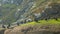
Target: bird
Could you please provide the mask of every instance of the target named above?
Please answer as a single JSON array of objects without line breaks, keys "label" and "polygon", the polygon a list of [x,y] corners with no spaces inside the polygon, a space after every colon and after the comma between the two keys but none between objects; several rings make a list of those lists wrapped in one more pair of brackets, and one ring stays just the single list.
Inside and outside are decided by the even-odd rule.
[{"label": "bird", "polygon": [[10,26],[10,24],[8,24],[7,28],[11,27]]},{"label": "bird", "polygon": [[44,20],[49,20],[47,18]]},{"label": "bird", "polygon": [[38,19],[36,18],[33,20],[38,23],[40,23]]},{"label": "bird", "polygon": [[59,19],[55,18],[56,21],[59,21],[57,20]]},{"label": "bird", "polygon": [[3,24],[2,27],[2,28],[6,28]]},{"label": "bird", "polygon": [[19,25],[19,23],[15,23],[17,24],[18,27]]},{"label": "bird", "polygon": [[58,19],[54,17],[55,20],[58,21]]},{"label": "bird", "polygon": [[36,22],[38,22],[38,20],[36,19],[33,20]]}]

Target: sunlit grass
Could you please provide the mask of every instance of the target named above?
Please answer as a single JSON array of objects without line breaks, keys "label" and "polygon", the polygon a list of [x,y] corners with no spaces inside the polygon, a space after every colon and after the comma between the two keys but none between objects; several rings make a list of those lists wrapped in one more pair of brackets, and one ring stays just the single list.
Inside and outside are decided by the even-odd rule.
[{"label": "sunlit grass", "polygon": [[44,25],[60,25],[60,19],[56,20],[54,19],[51,19],[47,20],[39,20],[39,23],[37,23],[33,21],[34,22],[29,22],[25,24],[20,25],[22,26],[33,25],[39,25],[37,24]]},{"label": "sunlit grass", "polygon": [[4,28],[0,28],[0,32],[2,30],[4,30]]},{"label": "sunlit grass", "polygon": [[38,24],[35,22],[29,22],[25,24],[21,24],[21,26],[33,25]]}]

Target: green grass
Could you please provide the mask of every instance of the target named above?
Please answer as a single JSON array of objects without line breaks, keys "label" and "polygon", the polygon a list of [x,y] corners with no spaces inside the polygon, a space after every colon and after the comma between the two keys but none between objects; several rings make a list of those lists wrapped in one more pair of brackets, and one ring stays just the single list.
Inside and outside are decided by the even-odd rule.
[{"label": "green grass", "polygon": [[4,30],[4,28],[0,28],[0,32],[2,30]]},{"label": "green grass", "polygon": [[60,19],[58,19],[58,21],[54,19],[48,19],[50,20],[45,21],[47,20],[39,20],[39,23],[33,22],[29,22],[25,24],[20,25],[22,26],[33,25],[39,25],[37,24],[44,25],[60,25]]},{"label": "green grass", "polygon": [[25,24],[21,24],[21,26],[33,25],[36,25],[38,23],[34,22],[29,22]]}]

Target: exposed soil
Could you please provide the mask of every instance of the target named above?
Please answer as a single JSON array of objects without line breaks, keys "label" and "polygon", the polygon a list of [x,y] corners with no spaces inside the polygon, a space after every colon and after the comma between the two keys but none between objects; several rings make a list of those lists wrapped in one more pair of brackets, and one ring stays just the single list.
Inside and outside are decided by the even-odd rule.
[{"label": "exposed soil", "polygon": [[38,25],[33,25],[35,26],[30,25],[28,26],[19,26],[12,29],[8,29],[3,33],[6,34],[60,34],[60,29],[59,25],[40,25],[42,26]]}]

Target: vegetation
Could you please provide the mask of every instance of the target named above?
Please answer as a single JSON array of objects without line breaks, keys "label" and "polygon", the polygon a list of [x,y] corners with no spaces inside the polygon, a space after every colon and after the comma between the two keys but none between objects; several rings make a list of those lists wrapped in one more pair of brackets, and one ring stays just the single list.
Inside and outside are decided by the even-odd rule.
[{"label": "vegetation", "polygon": [[59,32],[60,28],[60,19],[58,19],[59,21],[54,20],[56,19],[48,19],[50,20],[45,21],[47,20],[42,20],[38,21],[41,23],[34,22],[36,21],[32,22],[29,22],[25,24],[23,24],[14,28],[9,30],[7,29],[5,32],[5,34],[15,34],[13,33],[22,34],[28,34],[26,33],[31,34],[48,34],[46,33],[51,34],[56,34],[54,33],[60,34],[60,30]]},{"label": "vegetation", "polygon": [[22,26],[33,25],[39,24],[42,25],[60,25],[60,19],[59,17],[57,22],[55,19],[44,20],[40,20],[39,23],[34,21],[33,22],[29,22],[25,24],[19,25]]},{"label": "vegetation", "polygon": [[[4,0],[0,0],[0,19],[1,21],[0,21],[0,24],[3,24],[4,28],[0,28],[0,31],[1,31],[6,29],[4,29],[5,27],[7,27],[8,29],[11,29],[11,30],[7,30],[8,32],[7,33],[9,32],[10,33],[12,32],[12,33],[15,32],[16,33],[17,31],[19,31],[19,34],[21,30],[27,30],[26,32],[25,31],[24,32],[26,34],[27,31],[29,31],[30,32],[30,30],[29,30],[30,28],[29,27],[33,27],[31,29],[33,28],[33,30],[31,30],[31,31],[35,31],[34,29],[36,29],[38,31],[40,30],[41,27],[41,30],[45,29],[46,26],[48,31],[49,30],[50,31],[51,28],[51,31],[53,30],[53,31],[60,30],[60,27],[59,27],[60,26],[60,0],[6,0],[4,1]],[[31,22],[27,21],[28,19],[31,19]],[[16,29],[18,29],[16,32],[15,31]],[[4,26],[6,24],[7,26]],[[18,25],[17,27],[15,25]],[[11,27],[11,26],[14,26],[14,27]],[[13,32],[12,32],[12,29],[13,29]],[[50,27],[49,29],[48,27]],[[54,30],[55,28],[56,30]],[[37,26],[35,27],[35,26]],[[22,29],[20,30],[20,29]]]}]

